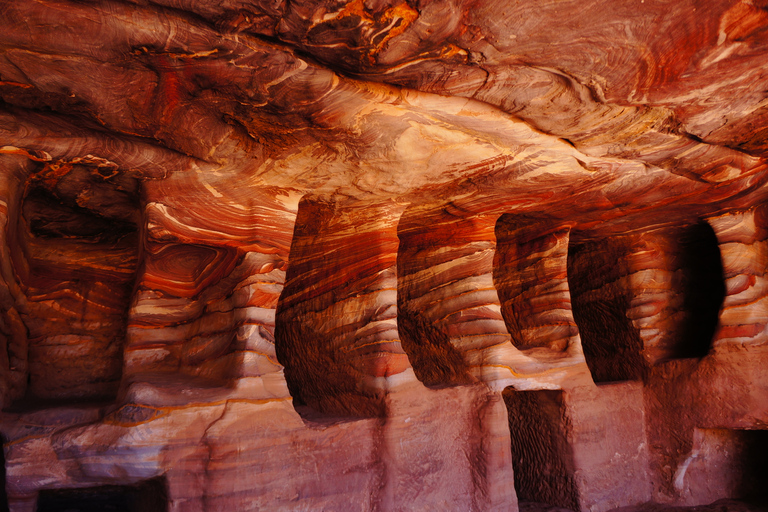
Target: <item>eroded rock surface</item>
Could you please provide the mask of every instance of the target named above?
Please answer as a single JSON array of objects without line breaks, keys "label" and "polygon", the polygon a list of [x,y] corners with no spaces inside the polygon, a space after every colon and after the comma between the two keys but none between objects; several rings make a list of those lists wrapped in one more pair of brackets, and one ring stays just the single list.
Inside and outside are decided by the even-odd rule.
[{"label": "eroded rock surface", "polygon": [[12,511],[56,509],[83,502],[179,510],[516,510],[519,503],[598,512],[626,506],[697,506],[734,498],[755,509],[768,503],[768,310],[766,306],[768,159],[768,5],[754,0],[698,2],[342,0],[338,1],[10,0],[0,4],[0,417],[6,471],[4,491]]}]

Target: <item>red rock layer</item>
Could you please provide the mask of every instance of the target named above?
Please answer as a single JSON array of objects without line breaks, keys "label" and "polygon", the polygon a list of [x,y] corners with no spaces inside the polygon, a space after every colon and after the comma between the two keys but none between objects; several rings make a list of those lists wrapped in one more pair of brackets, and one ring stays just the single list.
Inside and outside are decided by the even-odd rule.
[{"label": "red rock layer", "polygon": [[574,314],[580,330],[585,356],[596,381],[639,379],[647,366],[670,358],[703,357],[708,353],[717,325],[717,316],[724,298],[723,270],[715,236],[708,224],[700,221],[690,225],[673,229],[589,241],[573,246],[569,255],[569,279],[574,306]]},{"label": "red rock layer", "polygon": [[[144,264],[137,280],[137,286],[130,311],[125,359],[127,382],[140,386],[146,378],[165,380],[179,374],[201,379],[200,384],[207,386],[232,386],[243,389],[250,397],[286,397],[287,391],[275,350],[275,308],[283,286],[291,234],[296,213],[296,201],[287,195],[240,197],[234,190],[236,183],[215,184],[232,199],[224,205],[217,200],[223,195],[207,181],[192,183],[187,181],[169,180],[147,189],[145,212],[148,238],[144,248]],[[197,194],[201,199],[192,205],[175,202],[188,194]]]},{"label": "red rock layer", "polygon": [[413,362],[416,373],[421,381],[430,385],[467,382],[475,378],[482,378],[484,365],[488,363],[482,355],[491,347],[509,344],[509,334],[502,318],[498,296],[493,280],[493,264],[496,247],[494,231],[496,216],[473,215],[450,206],[427,213],[417,208],[404,214],[399,226],[400,248],[398,255],[398,321],[404,337],[404,346]]},{"label": "red rock layer", "polygon": [[572,311],[567,274],[567,264],[570,228],[566,226],[550,226],[530,222],[523,218],[508,216],[500,220],[497,230],[500,248],[497,258],[496,284],[499,289],[502,302],[502,311],[509,327],[513,343],[520,349],[546,348],[549,353],[580,351],[580,342]]},{"label": "red rock layer", "polygon": [[121,379],[123,340],[125,336],[125,317],[138,263],[137,208],[137,183],[120,175],[116,169],[98,161],[73,164],[60,162],[46,164],[25,181],[11,256],[19,284],[27,299],[25,310],[21,316],[27,328],[29,377],[28,397],[44,399],[78,398],[113,398]]},{"label": "red rock layer", "polygon": [[28,331],[20,315],[26,312],[27,299],[20,287],[12,264],[11,251],[15,244],[20,205],[20,190],[27,174],[34,163],[23,154],[14,155],[3,152],[0,156],[0,229],[0,253],[2,257],[0,268],[0,299],[2,303],[2,323],[0,323],[0,342],[2,346],[0,353],[0,402],[3,408],[7,407],[11,401],[21,398],[25,395],[28,381],[29,369]]},{"label": "red rock layer", "polygon": [[[405,390],[390,397],[387,419],[343,419],[313,414],[300,417],[288,401],[239,399],[207,403],[193,400],[184,404],[154,407],[129,404],[104,416],[105,409],[59,408],[26,415],[3,415],[2,429],[9,439],[7,446],[9,502],[13,511],[35,510],[36,494],[40,488],[55,489],[110,484],[127,485],[162,477],[170,510],[219,510],[233,507],[239,510],[294,510],[298,507],[341,510],[351,507],[394,509],[404,508],[429,509],[435,506],[504,511],[516,506],[503,402],[482,386],[464,386],[432,391],[425,388]],[[26,458],[33,451],[37,457]]]},{"label": "red rock layer", "polygon": [[[515,510],[513,455],[530,457],[536,470],[552,467],[570,486],[540,496],[593,512],[652,499],[687,504],[741,492],[736,478],[725,479],[704,462],[709,457],[742,476],[737,455],[765,446],[741,431],[763,432],[768,421],[764,342],[766,154],[766,12],[757,2],[612,2],[318,1],[265,3],[170,0],[39,3],[15,0],[0,5],[0,396],[10,501],[16,511],[33,510],[40,490],[165,480],[171,510],[269,509],[406,509]],[[108,394],[110,404],[29,410],[33,399],[100,398]],[[519,470],[518,490],[535,485]]]},{"label": "red rock layer", "polygon": [[301,401],[326,412],[369,415],[383,415],[384,393],[398,382],[412,380],[413,370],[400,342],[397,320],[397,222],[404,207],[393,203],[358,205],[341,205],[304,199],[300,204],[291,252],[291,264],[278,312],[278,338],[279,356],[286,368],[286,376],[292,389]]},{"label": "red rock layer", "polygon": [[717,237],[722,261],[726,292],[719,320],[719,328],[713,343],[715,350],[728,350],[728,347],[758,345],[766,344],[766,324],[763,312],[766,307],[766,256],[765,249],[767,224],[764,205],[756,208],[708,219]]},{"label": "red rock layer", "polygon": [[[573,387],[564,391],[518,391],[508,388],[503,394],[508,410],[513,449],[513,463],[517,477],[516,482],[519,499],[555,505],[575,510],[610,510],[627,501],[643,501],[650,495],[651,483],[649,475],[642,469],[648,462],[648,447],[644,431],[643,402],[643,389],[640,383],[615,383],[596,387]],[[614,486],[622,486],[621,498],[614,493]]]}]

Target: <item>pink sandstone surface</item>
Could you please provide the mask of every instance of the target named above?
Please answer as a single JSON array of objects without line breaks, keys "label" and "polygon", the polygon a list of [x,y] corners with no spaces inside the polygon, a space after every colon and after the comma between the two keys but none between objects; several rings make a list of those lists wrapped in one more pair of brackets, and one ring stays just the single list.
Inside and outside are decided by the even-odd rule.
[{"label": "pink sandstone surface", "polygon": [[15,512],[64,510],[271,511],[758,511],[768,505],[768,5],[764,0],[448,0],[6,0],[0,4],[0,417],[4,467],[0,506]]}]

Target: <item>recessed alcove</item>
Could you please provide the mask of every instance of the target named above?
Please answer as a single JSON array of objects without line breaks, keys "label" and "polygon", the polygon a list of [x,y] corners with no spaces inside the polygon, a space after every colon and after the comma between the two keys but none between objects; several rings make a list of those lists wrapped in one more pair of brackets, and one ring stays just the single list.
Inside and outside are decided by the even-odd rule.
[{"label": "recessed alcove", "polygon": [[86,488],[44,490],[39,493],[37,507],[37,512],[166,512],[168,508],[168,500],[165,478],[156,478],[133,485],[110,485]]},{"label": "recessed alcove", "polygon": [[508,388],[502,393],[508,412],[515,486],[518,500],[558,506],[574,510],[579,510],[578,493],[575,480],[573,454],[567,439],[567,423],[563,392],[554,390],[520,391]]},{"label": "recessed alcove", "polygon": [[677,358],[701,358],[709,353],[718,325],[719,314],[726,292],[722,262],[716,234],[710,225],[703,220],[683,228],[680,232],[680,262],[682,274],[683,308],[686,312],[686,316],[681,327],[680,337],[671,355]]},{"label": "recessed alcove", "polygon": [[585,358],[595,382],[603,382],[642,379],[649,365],[676,358],[701,358],[709,352],[718,324],[719,311],[725,296],[725,285],[717,238],[711,227],[705,221],[692,221],[671,227],[612,236],[602,236],[598,233],[578,232],[572,235],[568,251],[568,282],[574,319],[578,327]]},{"label": "recessed alcove", "polygon": [[112,400],[120,382],[127,313],[139,263],[139,234],[141,222],[139,180],[121,174],[115,167],[95,161],[74,164],[64,163],[50,164],[31,176],[26,184],[11,254],[18,277],[26,291],[28,306],[23,319],[28,330],[29,348],[29,384],[24,402],[40,400]]},{"label": "recessed alcove", "polygon": [[715,428],[694,430],[693,450],[685,459],[680,461],[675,477],[675,484],[688,504],[693,505],[709,503],[724,498],[741,500],[757,506],[768,506],[768,461],[765,456],[768,452],[768,430],[745,430]]}]

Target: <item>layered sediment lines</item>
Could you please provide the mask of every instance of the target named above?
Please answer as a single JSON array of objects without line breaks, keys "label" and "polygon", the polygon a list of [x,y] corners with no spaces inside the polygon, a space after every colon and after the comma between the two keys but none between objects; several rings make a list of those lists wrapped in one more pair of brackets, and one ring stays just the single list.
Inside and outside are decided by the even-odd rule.
[{"label": "layered sediment lines", "polygon": [[763,312],[766,306],[766,282],[764,261],[766,233],[765,206],[759,206],[749,210],[709,219],[710,224],[716,234],[722,259],[725,294],[718,330],[713,343],[715,349],[725,349],[729,346],[763,345],[765,343],[766,327]]},{"label": "layered sediment lines", "polygon": [[304,199],[300,204],[291,252],[291,263],[278,314],[280,328],[278,332],[279,356],[287,368],[286,376],[292,388],[301,401],[327,412],[370,415],[383,415],[383,396],[394,382],[412,379],[412,369],[401,343],[397,323],[397,225],[403,206],[395,204],[341,205]]},{"label": "layered sediment lines", "polygon": [[[296,214],[296,199],[287,195],[238,197],[237,192],[229,194],[230,202],[216,211],[216,223],[211,215],[213,206],[222,194],[207,181],[193,183],[170,180],[147,190],[145,213],[148,237],[144,249],[144,265],[137,279],[137,286],[130,311],[125,354],[127,381],[140,383],[149,374],[154,379],[179,374],[201,379],[202,385],[215,387],[230,386],[248,389],[247,393],[261,398],[286,396],[285,382],[275,352],[275,308],[284,284],[290,239]],[[179,204],[174,198],[185,197],[189,194],[199,194],[200,198],[194,205]],[[235,189],[235,183],[217,187],[225,193]]]},{"label": "layered sediment lines", "polygon": [[501,314],[498,295],[493,282],[493,263],[496,246],[494,231],[496,217],[492,215],[469,215],[448,205],[444,208],[426,212],[417,208],[405,213],[399,226],[400,249],[399,255],[398,300],[400,324],[406,338],[405,345],[420,380],[430,385],[468,382],[482,375],[485,351],[495,346],[509,344],[509,335]]},{"label": "layered sediment lines", "polygon": [[748,478],[726,480],[702,462],[712,455],[735,475],[765,470],[737,454],[760,451],[768,415],[766,360],[766,211],[766,8],[755,2],[718,0],[704,9],[692,2],[553,2],[381,1],[234,3],[179,0],[17,2],[0,5],[0,421],[10,505],[15,512],[35,509],[40,492],[107,485],[161,487],[171,510],[343,510],[355,503],[368,510],[515,510],[518,496],[594,512],[655,500],[683,504],[762,493]]}]

